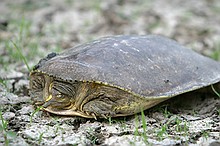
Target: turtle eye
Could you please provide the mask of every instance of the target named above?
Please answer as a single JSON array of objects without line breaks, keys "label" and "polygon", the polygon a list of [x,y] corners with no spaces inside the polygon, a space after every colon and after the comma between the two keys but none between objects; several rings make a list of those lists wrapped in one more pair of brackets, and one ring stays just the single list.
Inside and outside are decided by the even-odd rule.
[{"label": "turtle eye", "polygon": [[60,93],[55,96],[59,98],[61,98],[65,96],[63,95]]},{"label": "turtle eye", "polygon": [[[74,84],[69,83],[61,81],[59,81],[55,80],[53,83],[53,89],[57,91],[58,92],[57,94],[62,94],[63,96],[65,95],[69,97],[73,97],[75,93],[76,88]],[[58,96],[62,97],[60,95]]]},{"label": "turtle eye", "polygon": [[62,98],[63,96],[63,94],[59,91],[53,87],[50,92],[51,92],[51,93],[53,97]]}]

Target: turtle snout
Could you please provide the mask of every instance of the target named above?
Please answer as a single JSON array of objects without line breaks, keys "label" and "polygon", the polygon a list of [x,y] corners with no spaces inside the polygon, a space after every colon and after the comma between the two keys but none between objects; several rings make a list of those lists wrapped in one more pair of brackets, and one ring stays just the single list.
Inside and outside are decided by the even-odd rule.
[{"label": "turtle snout", "polygon": [[51,107],[55,109],[55,108],[58,109],[65,109],[69,107],[71,107],[72,103],[71,104],[70,98],[63,96],[61,97],[63,98],[60,97],[49,95],[44,104],[43,105],[44,109],[45,108]]}]

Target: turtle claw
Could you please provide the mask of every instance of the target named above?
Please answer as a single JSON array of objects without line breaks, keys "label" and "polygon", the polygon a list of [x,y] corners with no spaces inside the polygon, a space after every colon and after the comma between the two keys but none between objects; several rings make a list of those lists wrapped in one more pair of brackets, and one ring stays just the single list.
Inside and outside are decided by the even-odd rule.
[{"label": "turtle claw", "polygon": [[87,111],[84,113],[89,116],[92,116],[96,121],[97,119],[97,118],[95,114],[96,113],[91,113]]},{"label": "turtle claw", "polygon": [[91,113],[91,115],[96,121],[97,119],[97,118],[95,114],[96,113]]},{"label": "turtle claw", "polygon": [[108,119],[106,115],[102,114],[101,115],[102,117],[106,119]]},{"label": "turtle claw", "polygon": [[[95,113],[91,113],[88,115],[91,115],[96,121],[97,119],[97,115]],[[106,115],[104,114],[100,114],[100,118],[101,117],[105,119],[108,119]]]},{"label": "turtle claw", "polygon": [[105,118],[103,119],[108,119],[109,115],[110,114],[105,114],[101,113],[103,114],[97,114],[99,115],[95,114],[97,113],[91,112],[86,111],[85,114],[89,116],[91,116],[96,120],[97,120],[97,116],[100,117]]}]

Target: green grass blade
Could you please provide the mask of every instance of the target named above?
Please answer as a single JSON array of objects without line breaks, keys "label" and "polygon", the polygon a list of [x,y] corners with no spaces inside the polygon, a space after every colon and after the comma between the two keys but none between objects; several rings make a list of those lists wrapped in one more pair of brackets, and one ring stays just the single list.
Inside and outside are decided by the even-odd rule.
[{"label": "green grass blade", "polygon": [[4,130],[8,129],[7,128],[7,121],[4,120],[1,109],[0,112],[0,117],[2,124],[3,131]]},{"label": "green grass blade", "polygon": [[32,123],[33,116],[43,108],[43,106],[39,106],[39,107],[35,109],[32,113],[30,117],[30,123]]},{"label": "green grass blade", "polygon": [[13,138],[15,138],[17,136],[15,132],[11,131],[7,131],[7,136]]},{"label": "green grass blade", "polygon": [[38,142],[39,146],[42,141],[44,132],[43,134],[43,132],[42,132],[39,136]]},{"label": "green grass blade", "polygon": [[147,138],[148,140],[147,136],[147,132],[146,134],[147,130],[147,126],[144,112],[145,111],[141,110],[141,114],[142,124],[143,132],[142,136],[144,139],[145,144],[146,143],[148,142]]},{"label": "green grass blade", "polygon": [[12,43],[17,50],[17,51],[19,54],[19,55],[26,66],[29,72],[31,71],[31,69],[28,64],[26,59],[22,53],[21,52],[19,47],[11,40]]},{"label": "green grass blade", "polygon": [[216,91],[213,85],[211,85],[211,87],[214,93],[220,98],[220,94]]}]

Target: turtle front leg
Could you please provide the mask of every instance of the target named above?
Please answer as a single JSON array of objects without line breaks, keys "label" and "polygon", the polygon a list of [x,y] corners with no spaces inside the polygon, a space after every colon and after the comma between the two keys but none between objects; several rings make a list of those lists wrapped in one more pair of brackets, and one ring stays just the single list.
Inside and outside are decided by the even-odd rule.
[{"label": "turtle front leg", "polygon": [[96,119],[98,119],[95,117],[100,117],[104,118],[113,117],[124,116],[133,114],[139,112],[144,103],[144,99],[135,96],[123,90],[113,87],[106,85],[95,83],[82,83],[78,89],[75,95],[75,106],[78,111],[85,114],[84,117],[92,117]]},{"label": "turtle front leg", "polygon": [[105,118],[111,117],[115,117],[116,115],[116,113],[114,109],[115,105],[116,104],[107,98],[102,98],[104,99],[97,99],[90,101],[83,106],[83,111],[88,114],[92,116],[96,119],[96,117],[101,117],[107,119]]}]

